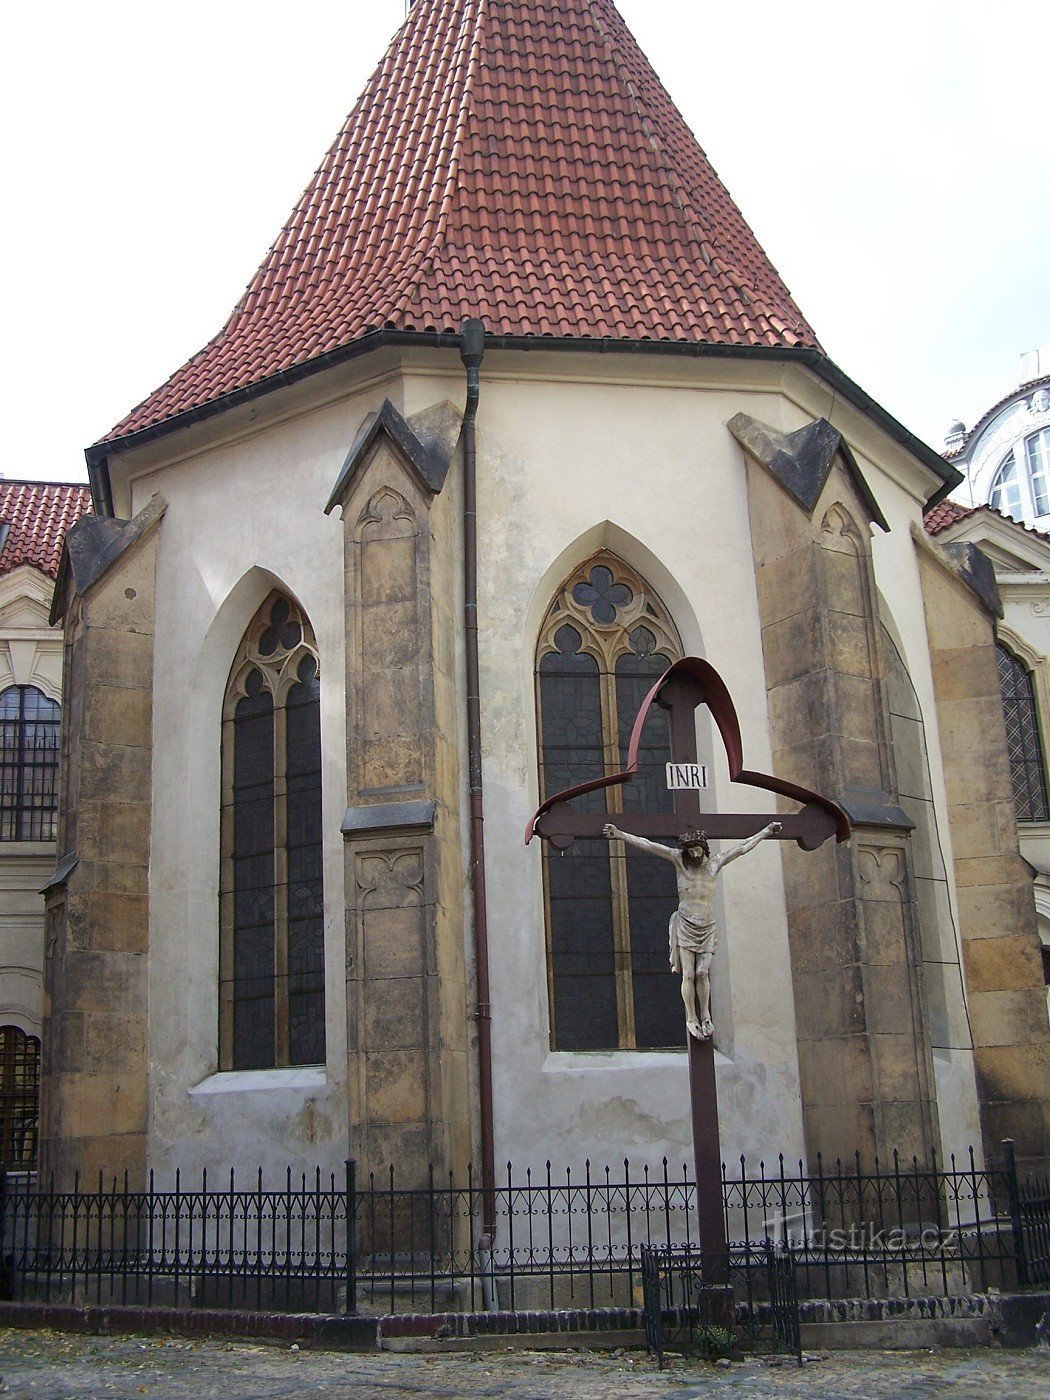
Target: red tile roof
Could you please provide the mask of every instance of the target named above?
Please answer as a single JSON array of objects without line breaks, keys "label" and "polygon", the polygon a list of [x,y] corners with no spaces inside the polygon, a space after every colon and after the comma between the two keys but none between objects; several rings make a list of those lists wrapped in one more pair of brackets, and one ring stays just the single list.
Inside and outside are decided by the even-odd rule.
[{"label": "red tile roof", "polygon": [[946,498],[936,505],[925,514],[923,522],[926,533],[933,537],[958,521],[971,515],[981,507],[964,507]]},{"label": "red tile roof", "polygon": [[1012,526],[1045,541],[1050,540],[1050,534],[1022,522],[987,504],[981,504],[970,507],[963,506],[946,498],[926,513],[923,522],[927,534],[934,537],[957,522],[968,518],[974,514],[983,511],[1007,522]]},{"label": "red tile roof", "polygon": [[226,324],[213,340],[115,428],[109,439],[144,429],[337,350],[380,328],[457,333],[466,317],[479,316],[497,334],[697,342],[735,346],[819,348],[815,336],[610,0],[417,0],[293,214]]},{"label": "red tile roof", "polygon": [[92,509],[89,487],[85,484],[56,483],[6,480],[0,479],[0,521],[10,527],[0,555],[0,575],[8,574],[21,565],[31,565],[55,579],[57,575],[64,537],[69,528]]}]

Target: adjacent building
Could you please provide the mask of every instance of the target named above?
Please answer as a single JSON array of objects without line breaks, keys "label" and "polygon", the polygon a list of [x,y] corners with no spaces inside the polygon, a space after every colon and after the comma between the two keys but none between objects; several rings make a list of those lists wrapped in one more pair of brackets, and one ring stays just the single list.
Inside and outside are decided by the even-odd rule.
[{"label": "adjacent building", "polygon": [[55,870],[62,665],[62,633],[48,622],[65,531],[91,509],[87,485],[0,480],[0,1166],[9,1170],[31,1169],[36,1163],[40,1042],[43,1013],[44,905],[39,892]]},{"label": "adjacent building", "polygon": [[926,515],[926,530],[942,544],[958,549],[972,544],[991,562],[1003,612],[996,625],[996,652],[1021,853],[1031,868],[1046,983],[1050,984],[1050,799],[1048,795],[1047,740],[1050,733],[1050,511],[1044,481],[1050,450],[1050,346],[1022,357],[1022,384],[984,413],[971,430],[955,424],[946,455],[966,476],[952,494]]},{"label": "adjacent building", "polygon": [[1050,529],[1050,343],[1021,356],[1021,381],[1017,387],[993,404],[968,431],[962,422],[953,423],[946,440],[946,457],[964,477],[952,499],[970,506],[988,505],[1022,524],[1045,530]]}]

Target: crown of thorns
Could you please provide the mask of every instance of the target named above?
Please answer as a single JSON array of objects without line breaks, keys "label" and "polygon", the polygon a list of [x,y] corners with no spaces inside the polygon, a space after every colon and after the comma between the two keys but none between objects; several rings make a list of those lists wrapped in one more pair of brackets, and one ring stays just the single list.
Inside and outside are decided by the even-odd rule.
[{"label": "crown of thorns", "polygon": [[709,844],[705,832],[697,830],[690,830],[681,834],[677,839],[677,843],[680,849],[696,846],[702,847],[705,851],[709,851]]}]

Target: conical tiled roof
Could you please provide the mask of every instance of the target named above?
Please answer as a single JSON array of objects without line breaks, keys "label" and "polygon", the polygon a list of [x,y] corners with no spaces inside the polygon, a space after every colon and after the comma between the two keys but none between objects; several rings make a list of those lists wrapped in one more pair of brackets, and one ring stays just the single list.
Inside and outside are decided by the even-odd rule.
[{"label": "conical tiled roof", "polygon": [[110,439],[145,429],[339,350],[380,329],[456,333],[466,317],[478,316],[498,335],[656,340],[761,347],[818,347],[814,335],[610,0],[417,0],[282,233],[220,334],[114,429]]}]

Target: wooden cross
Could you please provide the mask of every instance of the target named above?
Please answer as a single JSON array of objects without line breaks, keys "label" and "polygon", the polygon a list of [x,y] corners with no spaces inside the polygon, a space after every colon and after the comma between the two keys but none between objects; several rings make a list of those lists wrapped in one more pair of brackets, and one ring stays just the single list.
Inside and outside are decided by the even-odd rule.
[{"label": "wooden cross", "polygon": [[[570,805],[573,799],[596,789],[631,781],[637,769],[641,736],[650,706],[655,703],[669,712],[673,764],[697,763],[695,709],[706,702],[725,745],[731,779],[803,803],[799,813],[750,814],[701,812],[698,789],[674,791],[674,812],[615,813],[615,822],[622,831],[649,838],[675,838],[686,829],[702,827],[709,838],[743,840],[755,834],[773,820],[782,823],[775,839],[796,841],[802,849],[814,850],[832,835],[842,842],[851,834],[848,816],[833,802],[794,784],[743,768],[739,724],[729,692],[713,667],[701,659],[690,657],[673,664],[643,700],[632,733],[625,771],[588,782],[546,799],[527,826],[526,843],[536,834],[558,849],[565,849],[576,839],[601,839],[603,826],[612,818],[610,812],[582,812]],[[702,1268],[705,1281],[716,1285],[728,1283],[728,1258],[723,1203],[720,1147],[713,1040],[700,1041],[687,1033],[692,1130]]]}]

